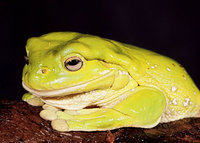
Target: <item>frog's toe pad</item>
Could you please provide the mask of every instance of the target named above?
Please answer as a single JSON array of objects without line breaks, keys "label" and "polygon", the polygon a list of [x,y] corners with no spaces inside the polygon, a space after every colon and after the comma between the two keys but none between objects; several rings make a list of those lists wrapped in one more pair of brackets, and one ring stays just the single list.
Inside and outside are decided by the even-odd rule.
[{"label": "frog's toe pad", "polygon": [[60,119],[56,119],[51,122],[52,128],[58,131],[64,132],[65,131],[69,131],[69,127],[67,121],[68,120]]},{"label": "frog's toe pad", "polygon": [[44,102],[40,100],[42,99],[35,97],[33,98],[32,98],[28,100],[27,99],[27,103],[33,106],[40,106],[44,105]]},{"label": "frog's toe pad", "polygon": [[56,119],[57,117],[56,111],[50,110],[42,110],[40,113],[40,117],[41,117],[46,120],[50,120],[51,121]]}]

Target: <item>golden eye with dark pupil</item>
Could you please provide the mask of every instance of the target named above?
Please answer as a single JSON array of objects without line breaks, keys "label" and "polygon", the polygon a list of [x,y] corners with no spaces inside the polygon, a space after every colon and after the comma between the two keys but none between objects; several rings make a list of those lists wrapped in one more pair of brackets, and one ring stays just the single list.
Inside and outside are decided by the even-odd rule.
[{"label": "golden eye with dark pupil", "polygon": [[79,70],[82,66],[83,65],[83,61],[78,57],[71,57],[67,59],[64,63],[65,66],[67,70],[71,71],[75,71]]}]

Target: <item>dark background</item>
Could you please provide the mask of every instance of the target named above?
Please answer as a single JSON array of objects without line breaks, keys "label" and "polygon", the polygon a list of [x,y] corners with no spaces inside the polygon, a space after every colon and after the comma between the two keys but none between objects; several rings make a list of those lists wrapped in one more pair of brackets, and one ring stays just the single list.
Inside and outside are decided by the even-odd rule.
[{"label": "dark background", "polygon": [[21,87],[21,78],[24,61],[26,40],[31,37],[57,31],[72,31],[91,34],[139,46],[162,54],[170,57],[181,63],[186,69],[199,87],[200,83],[200,67],[199,32],[198,17],[200,16],[198,13],[199,5],[193,1],[175,0],[168,0],[156,1],[148,0],[144,1],[140,0],[123,0],[119,1],[115,0],[93,0],[89,1],[85,0],[42,0],[39,2],[29,0],[22,2],[18,1],[0,0],[0,60],[1,64],[0,69],[1,74],[0,75],[0,98],[13,99],[20,99],[25,90]]}]

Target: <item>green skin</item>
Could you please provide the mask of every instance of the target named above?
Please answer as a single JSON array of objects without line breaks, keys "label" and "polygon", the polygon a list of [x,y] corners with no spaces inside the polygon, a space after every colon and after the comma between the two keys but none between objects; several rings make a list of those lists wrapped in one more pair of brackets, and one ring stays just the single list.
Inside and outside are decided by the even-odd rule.
[{"label": "green skin", "polygon": [[[72,32],[58,32],[46,34],[40,37],[28,39],[26,49],[29,63],[25,65],[23,72],[22,83],[24,88],[30,92],[23,95],[23,100],[34,106],[43,106],[43,110],[40,112],[40,116],[46,120],[50,120],[54,129],[60,131],[87,131],[108,130],[123,127],[139,127],[148,128],[156,126],[159,122],[167,122],[189,117],[197,117],[200,109],[200,92],[183,67],[175,61],[169,58],[147,50],[130,45],[121,43],[111,40],[89,35]],[[70,60],[78,57],[79,63],[65,66]]]}]

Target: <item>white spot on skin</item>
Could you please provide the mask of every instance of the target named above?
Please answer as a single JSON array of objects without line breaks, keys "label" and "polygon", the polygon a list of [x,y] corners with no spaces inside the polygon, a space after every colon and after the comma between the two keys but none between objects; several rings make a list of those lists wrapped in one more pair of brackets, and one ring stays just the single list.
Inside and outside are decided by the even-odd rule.
[{"label": "white spot on skin", "polygon": [[119,71],[121,70],[118,71],[119,75],[124,75],[122,74],[127,75],[129,74],[125,71]]},{"label": "white spot on skin", "polygon": [[196,92],[194,90],[194,95],[196,95]]},{"label": "white spot on skin", "polygon": [[109,70],[105,70],[99,74],[103,74],[101,75],[105,74],[109,72]]},{"label": "white spot on skin", "polygon": [[122,70],[122,74],[128,75],[127,74],[127,72],[123,71]]},{"label": "white spot on skin", "polygon": [[157,65],[156,65],[150,67],[153,69],[157,67]]},{"label": "white spot on skin", "polygon": [[177,87],[173,86],[171,88],[172,93],[173,92],[177,91]]},{"label": "white spot on skin", "polygon": [[189,103],[190,99],[189,98],[185,98],[185,102],[184,100],[183,105],[184,107],[188,106],[188,105],[190,102]]},{"label": "white spot on skin", "polygon": [[109,69],[115,70],[117,68],[111,68]]},{"label": "white spot on skin", "polygon": [[129,74],[129,80],[133,79],[132,78]]},{"label": "white spot on skin", "polygon": [[119,75],[122,75],[122,71],[118,70],[120,71],[118,71]]},{"label": "white spot on skin", "polygon": [[169,103],[172,104],[177,105],[178,103],[176,98],[175,98]]},{"label": "white spot on skin", "polygon": [[136,110],[130,109],[133,113],[139,113],[135,111]]},{"label": "white spot on skin", "polygon": [[167,67],[167,71],[171,71],[170,68]]},{"label": "white spot on skin", "polygon": [[133,91],[135,91],[135,88],[132,88],[134,89],[130,89]]}]

